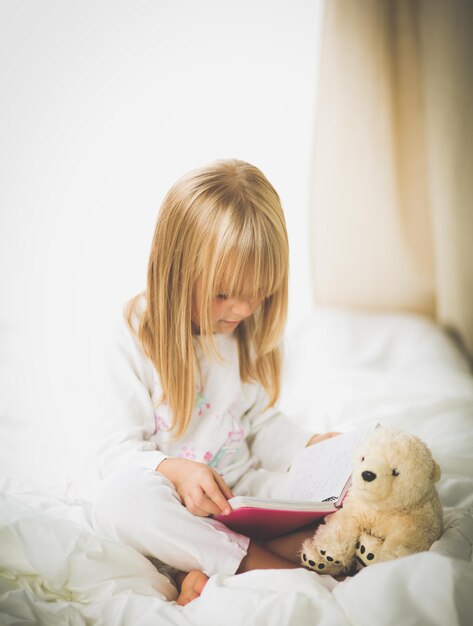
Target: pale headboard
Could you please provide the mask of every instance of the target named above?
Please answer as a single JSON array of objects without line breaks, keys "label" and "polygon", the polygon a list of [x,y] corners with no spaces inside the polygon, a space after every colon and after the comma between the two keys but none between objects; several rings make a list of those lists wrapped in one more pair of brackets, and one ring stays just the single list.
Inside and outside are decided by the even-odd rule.
[{"label": "pale headboard", "polygon": [[393,2],[389,0],[365,0],[361,3],[332,0],[326,3],[314,143],[311,200],[311,245],[314,294],[317,303],[366,309],[411,311],[428,315],[454,331],[473,355],[473,74],[470,67],[473,56],[473,2],[430,0],[427,8],[423,2]]}]

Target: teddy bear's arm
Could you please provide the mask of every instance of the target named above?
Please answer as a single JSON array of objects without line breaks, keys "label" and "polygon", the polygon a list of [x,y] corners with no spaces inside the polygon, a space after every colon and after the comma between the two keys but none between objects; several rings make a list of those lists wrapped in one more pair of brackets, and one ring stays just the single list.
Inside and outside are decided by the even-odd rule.
[{"label": "teddy bear's arm", "polygon": [[422,524],[416,524],[415,521],[405,516],[398,516],[394,515],[389,521],[386,528],[384,541],[379,550],[377,556],[377,561],[383,561],[402,557],[420,551],[424,549],[424,542],[425,530]]},{"label": "teddy bear's arm", "polygon": [[356,559],[358,568],[398,558],[420,550],[414,547],[409,538],[410,528],[405,518],[399,519],[394,517],[384,520],[382,516],[377,516],[376,521],[376,525],[371,527],[368,532],[362,532],[356,545]]},{"label": "teddy bear's arm", "polygon": [[[443,515],[441,502],[435,489],[420,507],[405,514],[400,514],[393,517],[390,527],[390,531],[387,535],[389,539],[388,544],[389,549],[400,552],[400,557],[409,554],[424,551],[429,549],[433,543],[441,537],[443,529]],[[397,544],[398,548],[393,544]]]}]

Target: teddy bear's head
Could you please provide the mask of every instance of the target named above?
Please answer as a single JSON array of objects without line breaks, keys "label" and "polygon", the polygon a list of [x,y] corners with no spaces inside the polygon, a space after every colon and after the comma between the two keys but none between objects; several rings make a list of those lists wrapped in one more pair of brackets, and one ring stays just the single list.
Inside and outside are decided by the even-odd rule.
[{"label": "teddy bear's head", "polygon": [[384,508],[401,509],[411,509],[417,506],[432,493],[433,485],[440,479],[440,468],[434,460],[428,447],[419,438],[388,427],[378,427],[361,445],[357,450],[355,458],[351,492],[353,498],[369,503],[377,503]]}]

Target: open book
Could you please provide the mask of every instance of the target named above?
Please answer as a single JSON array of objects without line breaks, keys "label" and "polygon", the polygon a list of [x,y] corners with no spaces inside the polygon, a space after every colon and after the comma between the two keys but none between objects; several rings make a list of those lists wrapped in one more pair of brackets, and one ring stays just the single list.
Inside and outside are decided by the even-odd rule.
[{"label": "open book", "polygon": [[213,516],[231,529],[255,539],[269,539],[304,526],[335,511],[340,508],[349,487],[355,449],[376,428],[375,424],[339,435],[303,449],[296,456],[285,480],[284,499],[271,499],[241,496],[237,496],[228,500],[232,510],[230,514]]}]

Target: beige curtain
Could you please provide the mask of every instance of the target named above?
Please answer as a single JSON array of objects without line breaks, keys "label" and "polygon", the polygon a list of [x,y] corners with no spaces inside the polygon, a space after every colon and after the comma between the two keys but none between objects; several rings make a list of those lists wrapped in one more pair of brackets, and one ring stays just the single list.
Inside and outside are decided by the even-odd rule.
[{"label": "beige curtain", "polygon": [[464,344],[473,355],[473,2],[457,0],[326,0],[315,134],[311,198],[311,243],[315,298],[317,303],[366,309],[416,312],[430,316],[460,335]]}]

